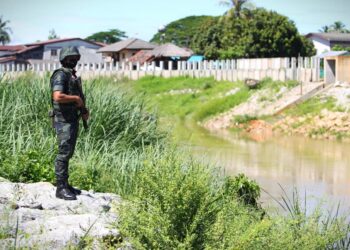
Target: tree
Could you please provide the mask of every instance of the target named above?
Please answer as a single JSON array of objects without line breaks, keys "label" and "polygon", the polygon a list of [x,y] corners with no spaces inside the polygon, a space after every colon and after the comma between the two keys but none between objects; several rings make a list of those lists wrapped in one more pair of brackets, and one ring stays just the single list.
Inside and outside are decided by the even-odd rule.
[{"label": "tree", "polygon": [[0,42],[3,46],[4,45],[10,42],[10,37],[9,33],[13,33],[12,32],[11,28],[7,27],[7,26],[9,22],[8,20],[4,21],[2,15],[0,18]]},{"label": "tree", "polygon": [[217,58],[225,59],[249,57],[252,58],[275,57],[285,57],[310,56],[316,53],[312,43],[300,35],[294,23],[286,17],[279,14],[273,11],[268,11],[262,8],[252,10],[247,10],[243,9],[241,13],[243,17],[249,11],[251,18],[231,18],[221,19],[200,30],[195,37],[193,46],[196,53],[202,53],[208,58],[216,59]]},{"label": "tree", "polygon": [[331,29],[330,26],[326,25],[324,26],[320,29],[319,28],[319,32],[323,33],[327,33],[330,32]]},{"label": "tree", "polygon": [[184,18],[174,21],[170,23],[163,28],[159,30],[159,32],[155,34],[151,40],[151,42],[159,43],[159,44],[171,42],[181,47],[190,47],[192,43],[193,38],[195,34],[200,28],[203,24],[209,20],[214,18],[210,16],[189,16]]},{"label": "tree", "polygon": [[341,33],[349,33],[350,31],[345,28],[346,27],[345,24],[340,21],[335,21],[337,22],[333,22],[335,23],[331,25],[332,31],[338,32]]},{"label": "tree", "polygon": [[123,37],[124,38],[128,38],[127,37],[125,32],[118,29],[111,29],[108,31],[103,31],[95,33],[85,38],[88,40],[96,42],[100,42],[104,43],[109,44],[121,41]]},{"label": "tree", "polygon": [[230,7],[230,11],[229,9],[226,13],[227,16],[232,17],[230,16],[240,17],[242,14],[242,10],[247,8],[245,8],[247,4],[247,2],[250,0],[221,0],[220,3],[220,4],[224,5],[228,7]]},{"label": "tree", "polygon": [[56,33],[54,29],[51,29],[49,32],[48,40],[59,39],[59,37]]},{"label": "tree", "polygon": [[331,25],[326,25],[322,27],[319,31],[323,33],[337,32],[338,33],[350,33],[350,32],[346,27],[344,23],[340,21],[336,21]]}]

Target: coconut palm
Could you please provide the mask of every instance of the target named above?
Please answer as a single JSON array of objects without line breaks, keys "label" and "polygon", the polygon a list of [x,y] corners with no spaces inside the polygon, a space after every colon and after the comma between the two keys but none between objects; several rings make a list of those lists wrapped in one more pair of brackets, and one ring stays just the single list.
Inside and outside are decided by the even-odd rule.
[{"label": "coconut palm", "polygon": [[227,13],[228,16],[232,16],[233,13],[235,17],[240,17],[241,15],[242,10],[244,9],[247,4],[247,2],[250,0],[221,0],[220,3],[222,5],[227,6],[231,8]]},{"label": "coconut palm", "polygon": [[345,24],[344,23],[340,21],[336,21],[332,26],[331,24],[331,28],[333,32],[346,33],[350,33],[350,31],[349,30],[345,28]]},{"label": "coconut palm", "polygon": [[4,21],[3,22],[3,18],[1,15],[0,20],[0,43],[3,45],[10,42],[10,37],[9,33],[13,32],[11,30],[7,25],[9,22],[8,20]]},{"label": "coconut palm", "polygon": [[326,25],[324,26],[320,29],[319,28],[319,32],[323,33],[327,33],[331,31],[331,30],[330,26]]}]

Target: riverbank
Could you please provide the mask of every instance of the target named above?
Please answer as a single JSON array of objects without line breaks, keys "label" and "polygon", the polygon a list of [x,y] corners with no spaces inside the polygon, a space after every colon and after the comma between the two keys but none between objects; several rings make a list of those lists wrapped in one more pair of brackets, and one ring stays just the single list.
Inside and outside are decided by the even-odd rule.
[{"label": "riverbank", "polygon": [[[238,246],[239,249],[318,249],[345,243],[341,241],[348,233],[348,229],[342,218],[335,218],[330,214],[323,214],[319,211],[307,214],[302,209],[297,196],[285,205],[292,208],[286,216],[269,214],[259,205],[260,189],[256,182],[243,175],[225,176],[220,168],[194,160],[188,153],[174,146],[169,138],[158,126],[157,116],[150,112],[151,106],[146,111],[145,106],[159,100],[163,101],[158,113],[170,111],[175,115],[182,113],[184,118],[190,114],[198,118],[213,113],[212,109],[197,109],[198,106],[215,107],[215,112],[221,112],[216,100],[211,99],[211,93],[220,96],[220,102],[229,100],[229,106],[236,103],[237,99],[244,101],[250,92],[243,87],[237,92],[232,90],[243,83],[214,85],[210,79],[194,81],[183,78],[174,80],[182,90],[187,80],[193,85],[189,88],[195,89],[199,82],[202,94],[195,92],[180,94],[157,95],[157,90],[147,96],[140,97],[141,92],[126,92],[124,88],[142,87],[138,82],[119,82],[112,78],[99,78],[94,81],[86,82],[84,86],[88,104],[92,114],[89,131],[81,131],[75,154],[70,167],[70,180],[73,185],[83,189],[114,193],[120,195],[124,202],[118,206],[118,220],[113,221],[112,227],[120,230],[124,240],[120,242],[109,241],[113,248],[129,242],[137,249],[225,249]],[[3,98],[0,108],[0,175],[13,182],[54,182],[53,168],[52,164],[55,154],[55,139],[49,119],[44,119],[50,106],[50,93],[48,85],[49,78],[36,78],[30,74],[22,78],[12,79],[0,83],[0,94]],[[154,78],[146,79],[143,88],[152,91],[152,83],[158,88],[166,84],[162,79]],[[221,94],[228,92],[236,93],[228,97]],[[2,239],[9,238],[9,234],[1,234]],[[16,225],[12,226],[11,231],[16,231]]]}]

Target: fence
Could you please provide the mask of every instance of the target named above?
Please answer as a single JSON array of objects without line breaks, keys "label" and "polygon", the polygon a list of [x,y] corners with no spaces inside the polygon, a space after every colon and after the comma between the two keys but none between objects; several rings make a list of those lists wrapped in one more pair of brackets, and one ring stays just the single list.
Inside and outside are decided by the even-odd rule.
[{"label": "fence", "polygon": [[[300,82],[315,82],[319,81],[320,71],[320,62],[319,58],[313,57],[305,58],[274,58],[252,59],[224,60],[195,62],[179,61],[175,62],[171,61],[165,61],[146,63],[145,64],[135,63],[90,63],[78,64],[76,69],[85,78],[95,77],[101,75],[109,76],[126,77],[135,80],[147,75],[151,75],[167,77],[184,76],[197,77],[214,77],[217,81],[224,80],[231,81],[244,80],[248,78],[257,80],[261,80],[267,77],[277,80],[283,81],[290,80],[296,80]],[[53,63],[15,64],[0,64],[0,73],[16,74],[20,72],[31,71],[41,73],[54,70],[60,67],[59,62]]]}]

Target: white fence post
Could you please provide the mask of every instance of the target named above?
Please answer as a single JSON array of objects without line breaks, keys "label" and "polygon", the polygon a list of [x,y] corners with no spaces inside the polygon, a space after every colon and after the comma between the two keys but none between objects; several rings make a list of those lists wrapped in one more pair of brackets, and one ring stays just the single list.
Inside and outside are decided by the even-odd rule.
[{"label": "white fence post", "polygon": [[137,61],[136,66],[137,71],[140,71],[140,62],[138,62]]}]

